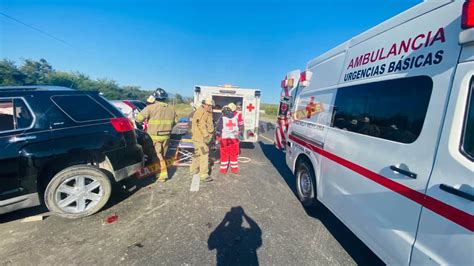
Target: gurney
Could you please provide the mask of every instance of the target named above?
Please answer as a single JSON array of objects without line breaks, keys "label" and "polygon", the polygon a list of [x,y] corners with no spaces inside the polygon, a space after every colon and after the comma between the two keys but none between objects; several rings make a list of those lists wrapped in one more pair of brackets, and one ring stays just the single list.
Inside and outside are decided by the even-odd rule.
[{"label": "gurney", "polygon": [[188,133],[188,134],[183,135],[181,139],[171,139],[170,146],[169,150],[173,159],[173,165],[176,166],[190,166],[192,162],[192,158],[194,151],[194,146],[191,139],[191,134]]}]

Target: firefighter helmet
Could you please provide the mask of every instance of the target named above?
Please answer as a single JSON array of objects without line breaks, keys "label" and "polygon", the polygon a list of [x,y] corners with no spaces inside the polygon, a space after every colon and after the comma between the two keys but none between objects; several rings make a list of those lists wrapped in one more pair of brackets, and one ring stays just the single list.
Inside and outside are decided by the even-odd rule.
[{"label": "firefighter helmet", "polygon": [[161,88],[157,88],[153,94],[153,96],[154,96],[156,100],[161,101],[166,101],[168,99],[168,95],[166,91],[165,90]]}]

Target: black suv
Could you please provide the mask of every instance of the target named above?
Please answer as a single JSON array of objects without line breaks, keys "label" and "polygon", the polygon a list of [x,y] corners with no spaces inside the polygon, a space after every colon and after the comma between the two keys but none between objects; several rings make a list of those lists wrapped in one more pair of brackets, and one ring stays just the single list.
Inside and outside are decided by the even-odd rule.
[{"label": "black suv", "polygon": [[49,211],[67,218],[77,218],[90,215],[100,210],[106,203],[111,195],[112,183],[122,180],[138,172],[143,165],[143,150],[137,142],[133,125],[122,113],[96,92],[84,92],[61,87],[41,86],[29,86],[27,87],[0,87],[0,214],[23,208],[40,205],[43,199]]}]

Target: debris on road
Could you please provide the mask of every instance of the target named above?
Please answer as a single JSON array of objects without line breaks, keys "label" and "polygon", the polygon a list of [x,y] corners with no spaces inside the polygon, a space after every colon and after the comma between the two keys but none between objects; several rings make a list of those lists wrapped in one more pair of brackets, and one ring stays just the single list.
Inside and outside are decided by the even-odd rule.
[{"label": "debris on road", "polygon": [[25,223],[32,222],[43,221],[44,219],[45,218],[49,216],[49,214],[45,213],[47,214],[43,214],[27,217],[25,218],[20,222]]},{"label": "debris on road", "polygon": [[105,223],[103,224],[110,224],[114,223],[118,220],[118,216],[116,213],[113,215],[108,216],[105,220]]}]

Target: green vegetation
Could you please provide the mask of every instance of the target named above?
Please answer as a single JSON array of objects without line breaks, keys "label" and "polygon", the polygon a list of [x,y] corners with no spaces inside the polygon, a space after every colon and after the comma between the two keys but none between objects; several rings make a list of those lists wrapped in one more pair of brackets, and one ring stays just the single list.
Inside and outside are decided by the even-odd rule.
[{"label": "green vegetation", "polygon": [[260,108],[260,109],[265,111],[265,113],[261,113],[260,116],[260,120],[268,122],[275,122],[278,111],[278,104],[273,104],[261,103]]},{"label": "green vegetation", "polygon": [[26,59],[21,66],[17,66],[15,62],[6,59],[0,60],[0,86],[31,85],[47,85],[62,86],[80,90],[91,91],[99,91],[103,93],[104,97],[111,100],[118,99],[134,99],[145,100],[147,96],[151,93],[150,91],[142,90],[137,86],[119,86],[114,80],[104,79],[100,79],[94,80],[82,73],[76,72],[65,72],[55,70],[44,58],[37,61]]},{"label": "green vegetation", "polygon": [[179,104],[175,104],[174,107],[178,118],[184,117],[188,117],[189,115],[192,111],[192,106],[188,103],[181,103]]}]

